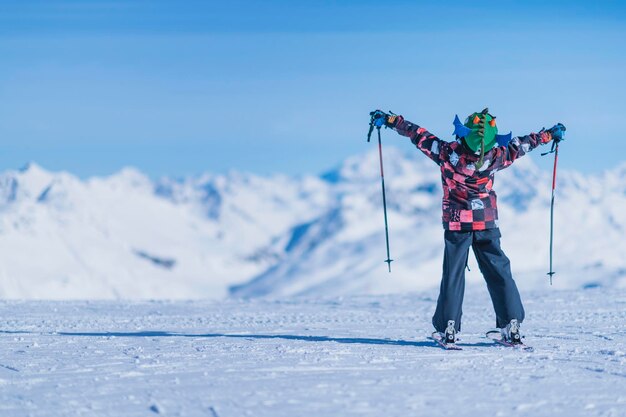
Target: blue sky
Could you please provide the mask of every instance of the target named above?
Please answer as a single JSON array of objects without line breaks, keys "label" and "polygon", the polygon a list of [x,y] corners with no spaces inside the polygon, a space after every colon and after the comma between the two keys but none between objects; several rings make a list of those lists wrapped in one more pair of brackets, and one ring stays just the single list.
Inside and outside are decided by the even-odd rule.
[{"label": "blue sky", "polygon": [[[242,170],[260,173],[319,173],[337,164],[347,156],[366,150],[367,113],[374,108],[390,109],[450,140],[455,112],[463,117],[488,105],[501,130],[524,134],[561,121],[568,126],[568,140],[562,148],[561,166],[593,173],[625,161],[626,141],[619,135],[626,112],[626,60],[623,43],[626,38],[626,4],[615,1],[591,2],[488,1],[484,2],[355,1],[53,1],[3,1],[0,7],[0,169],[16,168],[31,160],[53,170],[64,169],[83,176],[107,174],[131,164],[154,176]],[[387,130],[383,141],[411,151],[408,141]],[[545,157],[539,164],[548,168],[551,162]]]}]

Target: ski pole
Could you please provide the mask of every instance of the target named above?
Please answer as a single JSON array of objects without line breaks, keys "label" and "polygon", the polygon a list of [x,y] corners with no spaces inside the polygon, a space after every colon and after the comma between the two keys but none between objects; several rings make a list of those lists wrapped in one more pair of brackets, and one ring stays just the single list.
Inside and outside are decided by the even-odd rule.
[{"label": "ski pole", "polygon": [[550,285],[552,285],[552,278],[555,273],[553,269],[553,243],[554,221],[554,203],[555,199],[556,177],[558,158],[558,146],[559,148],[558,140],[553,142],[552,150],[541,155],[543,156],[554,152],[554,160],[552,182],[551,198],[550,221],[550,246],[549,250],[550,264],[550,269],[547,274],[550,278]]},{"label": "ski pole", "polygon": [[372,120],[370,122],[370,128],[368,134],[368,143],[370,140],[372,132],[375,126],[377,130],[380,167],[381,178],[382,192],[384,214],[385,230],[386,244],[387,258],[384,262],[388,263],[388,269],[391,273],[391,262],[393,261],[390,257],[389,237],[388,232],[388,223],[386,203],[386,197],[384,179],[383,159],[382,154],[382,146],[381,135],[380,131],[381,127],[372,116]]},{"label": "ski pole", "polygon": [[550,270],[548,274],[550,278],[550,285],[552,285],[552,278],[555,273],[553,269],[553,243],[554,221],[554,205],[555,195],[556,181],[556,177],[558,158],[558,146],[559,148],[558,141],[555,146],[554,153],[553,179],[552,184],[551,201],[550,224]]}]

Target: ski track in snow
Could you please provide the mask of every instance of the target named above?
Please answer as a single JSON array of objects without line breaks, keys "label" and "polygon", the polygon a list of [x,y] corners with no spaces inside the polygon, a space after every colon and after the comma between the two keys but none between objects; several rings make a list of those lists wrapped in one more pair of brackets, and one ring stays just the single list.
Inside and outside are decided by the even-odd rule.
[{"label": "ski track in snow", "polygon": [[493,344],[482,336],[494,321],[486,290],[467,288],[461,351],[445,351],[427,339],[436,293],[315,299],[147,302],[93,301],[50,302],[40,301],[6,301],[0,303],[0,416],[144,416],[157,415],[225,417],[232,416],[333,416],[356,415],[389,416],[626,416],[626,291],[549,291],[524,294],[528,316],[522,328],[535,352],[526,353]]}]

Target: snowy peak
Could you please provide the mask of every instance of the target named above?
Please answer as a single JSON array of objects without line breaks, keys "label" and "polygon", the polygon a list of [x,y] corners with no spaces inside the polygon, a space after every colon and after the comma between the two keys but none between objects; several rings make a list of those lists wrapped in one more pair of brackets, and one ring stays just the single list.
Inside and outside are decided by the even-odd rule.
[{"label": "snowy peak", "polygon": [[17,202],[36,204],[53,204],[56,202],[60,203],[67,195],[73,189],[82,187],[81,181],[70,174],[62,172],[54,173],[48,171],[34,163],[30,163],[19,170],[15,171],[8,171],[0,175],[0,205],[8,207]]},{"label": "snowy peak", "polygon": [[[393,274],[386,273],[384,232],[378,151],[374,144],[368,152],[347,159],[341,166],[319,177],[260,176],[235,172],[153,180],[134,168],[126,168],[110,176],[82,180],[65,172],[50,172],[35,164],[0,174],[0,251],[5,254],[0,282],[0,296],[11,298],[173,298],[224,297],[228,292],[237,297],[379,293],[425,289],[438,285],[441,272],[442,231],[441,226],[441,175],[438,166],[417,151],[407,154],[386,145],[384,159]],[[555,263],[557,271],[556,289],[595,286],[617,287],[626,285],[623,236],[626,230],[623,213],[626,209],[626,164],[595,177],[573,172],[560,171],[555,212]],[[521,288],[537,288],[546,284],[545,271],[548,260],[550,173],[539,170],[528,156],[496,175],[495,188],[498,194],[503,242]],[[474,261],[470,256],[469,284],[482,281]],[[31,262],[35,253],[39,262]]]},{"label": "snowy peak", "polygon": [[[341,166],[322,175],[322,178],[332,183],[353,183],[360,184],[373,181],[380,178],[380,156],[377,147],[363,154],[349,157]],[[417,158],[418,154],[408,154],[401,151],[395,147],[389,146],[384,149],[383,161],[384,169],[386,178],[400,178],[418,173],[424,170],[429,161]]]},{"label": "snowy peak", "polygon": [[[34,163],[21,170],[0,174],[0,199],[3,215],[0,226],[0,249],[6,256],[0,281],[0,296],[12,298],[108,298],[129,297],[174,298],[223,297],[229,285],[241,283],[263,271],[276,260],[277,254],[265,251],[269,244],[288,232],[294,225],[313,219],[326,209],[331,199],[327,184],[314,176],[295,179],[286,176],[262,177],[241,173],[222,175],[209,174],[181,179],[165,178],[155,182],[134,168],[126,168],[108,177],[96,177],[83,181],[69,174],[49,172]],[[38,254],[38,263],[30,262],[33,253]]]},{"label": "snowy peak", "polygon": [[[338,193],[337,202],[342,220],[325,239],[318,239],[318,231],[310,228],[316,221],[300,225],[292,230],[292,242],[315,242],[315,245],[287,245],[282,248],[281,261],[245,285],[233,287],[232,294],[239,297],[270,295],[321,294],[330,295],[348,292],[393,292],[402,289],[420,289],[436,286],[440,279],[442,234],[440,222],[441,188],[440,172],[437,166],[417,152],[422,162],[392,149],[386,151],[385,167],[391,244],[394,272],[383,280],[380,275],[386,266],[381,262],[385,254],[382,208],[377,151],[351,158],[340,168],[325,176]],[[555,260],[560,276],[556,288],[573,288],[589,286],[626,286],[626,261],[623,256],[624,246],[618,232],[626,229],[626,224],[617,213],[626,209],[626,195],[609,191],[599,177],[585,176],[575,172],[562,171],[559,176],[555,229]],[[505,249],[513,261],[513,267],[522,288],[534,288],[546,285],[545,271],[548,261],[549,206],[551,176],[537,167],[529,156],[519,160],[511,167],[496,174],[495,188],[499,196],[500,222],[504,235]],[[475,261],[470,259],[470,282],[482,281]],[[296,246],[299,250],[292,256]]]},{"label": "snowy peak", "polygon": [[22,174],[27,175],[38,177],[49,176],[52,174],[46,170],[38,164],[32,161],[22,166],[18,171]]},{"label": "snowy peak", "polygon": [[2,175],[4,181],[14,184],[15,194],[14,198],[23,198],[36,200],[51,186],[55,179],[55,175],[36,164],[31,162],[23,167],[19,170]]}]

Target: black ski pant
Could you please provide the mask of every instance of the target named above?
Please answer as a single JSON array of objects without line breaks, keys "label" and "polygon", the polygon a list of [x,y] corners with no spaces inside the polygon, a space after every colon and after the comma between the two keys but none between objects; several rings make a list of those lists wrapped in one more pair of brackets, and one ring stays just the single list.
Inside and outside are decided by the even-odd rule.
[{"label": "black ski pant", "polygon": [[445,248],[443,264],[443,273],[436,310],[432,320],[435,329],[440,332],[445,331],[448,320],[454,320],[456,330],[460,332],[461,326],[462,308],[465,286],[465,270],[471,245],[482,273],[486,282],[496,315],[496,327],[501,328],[505,327],[512,319],[517,319],[521,324],[525,315],[519,292],[511,273],[510,262],[500,247],[500,232],[498,228],[479,231],[462,232],[452,231],[445,231]]}]

